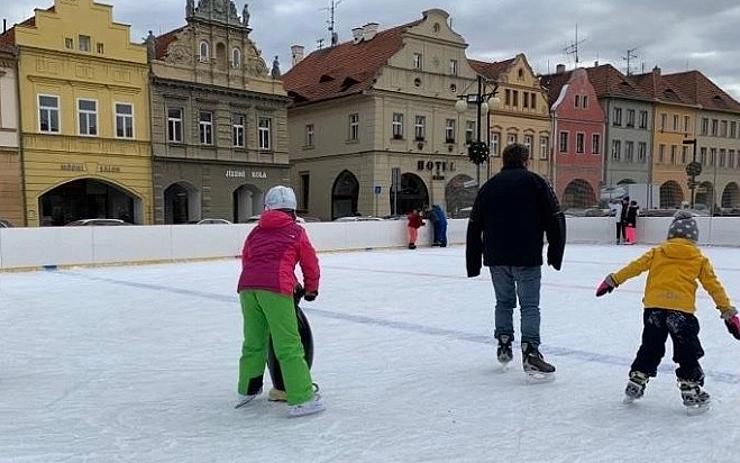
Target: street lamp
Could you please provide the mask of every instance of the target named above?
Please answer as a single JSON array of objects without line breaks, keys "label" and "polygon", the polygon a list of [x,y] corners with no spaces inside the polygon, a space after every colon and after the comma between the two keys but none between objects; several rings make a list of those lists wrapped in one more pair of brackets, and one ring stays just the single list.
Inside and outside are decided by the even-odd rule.
[{"label": "street lamp", "polygon": [[494,83],[492,90],[488,93],[487,88],[488,84],[481,75],[477,75],[477,92],[473,94],[466,94],[458,95],[458,100],[455,104],[455,110],[460,114],[466,113],[468,109],[468,103],[474,104],[477,109],[477,119],[476,126],[477,130],[476,141],[470,144],[468,148],[468,155],[471,160],[476,166],[476,186],[480,189],[480,166],[488,161],[490,153],[490,140],[486,143],[482,142],[481,137],[481,124],[482,114],[485,113],[488,121],[488,136],[490,139],[490,122],[489,113],[499,106],[500,100],[496,95],[498,90],[498,84]]},{"label": "street lamp", "polygon": [[688,177],[688,184],[691,193],[690,204],[691,209],[694,209],[695,205],[695,192],[697,184],[696,177],[702,173],[702,164],[697,161],[697,138],[692,139],[686,139],[681,143],[684,145],[693,145],[693,155],[692,162],[688,164],[685,169]]}]

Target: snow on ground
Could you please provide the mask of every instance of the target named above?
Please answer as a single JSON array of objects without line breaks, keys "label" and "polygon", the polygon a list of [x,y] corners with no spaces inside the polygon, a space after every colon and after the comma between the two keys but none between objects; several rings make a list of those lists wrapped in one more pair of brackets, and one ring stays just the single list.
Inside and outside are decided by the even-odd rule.
[{"label": "snow on ground", "polygon": [[[500,372],[491,340],[493,296],[488,276],[466,280],[463,248],[322,254],[323,284],[319,300],[303,304],[312,323],[316,344],[314,378],[321,386],[329,410],[320,416],[288,420],[283,406],[262,399],[240,410],[232,409],[241,339],[241,316],[234,291],[239,262],[228,261],[0,275],[0,461],[41,462],[114,461],[244,462],[471,462],[494,461],[570,462],[631,461],[736,461],[740,399],[740,345],[729,336],[707,296],[699,299],[708,389],[714,396],[714,409],[703,416],[688,417],[682,407],[668,357],[643,400],[631,408],[620,404],[627,372],[641,335],[641,281],[633,281],[599,301],[592,295],[599,279],[648,248],[603,246],[569,246],[564,272],[546,271],[543,276],[543,352],[559,369],[555,383],[527,386],[518,359],[508,372]],[[734,300],[740,299],[740,249],[706,249]]]}]

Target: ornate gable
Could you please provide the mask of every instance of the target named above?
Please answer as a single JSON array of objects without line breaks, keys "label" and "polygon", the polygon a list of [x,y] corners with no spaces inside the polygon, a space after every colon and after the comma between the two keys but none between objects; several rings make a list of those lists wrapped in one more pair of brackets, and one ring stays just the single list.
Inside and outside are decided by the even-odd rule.
[{"label": "ornate gable", "polygon": [[194,19],[211,22],[217,22],[240,28],[248,28],[249,24],[250,15],[248,11],[248,4],[244,5],[241,16],[237,13],[237,8],[234,2],[230,0],[200,0],[197,7],[194,6],[193,0],[188,0],[186,8],[186,16],[189,21]]}]

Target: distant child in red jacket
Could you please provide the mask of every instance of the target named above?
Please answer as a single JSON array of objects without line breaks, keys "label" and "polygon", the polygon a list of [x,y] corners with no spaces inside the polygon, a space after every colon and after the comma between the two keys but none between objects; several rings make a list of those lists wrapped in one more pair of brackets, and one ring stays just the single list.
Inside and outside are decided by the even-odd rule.
[{"label": "distant child in red jacket", "polygon": [[418,229],[425,225],[420,211],[421,210],[415,209],[407,215],[408,223],[407,227],[409,244],[409,249],[417,249],[415,244],[418,238]]},{"label": "distant child in red jacket", "polygon": [[238,407],[251,401],[262,392],[263,378],[267,355],[268,337],[272,337],[275,352],[283,374],[289,408],[289,416],[302,416],[320,412],[325,408],[319,395],[314,392],[311,375],[306,361],[295,315],[293,292],[297,282],[294,271],[296,265],[300,264],[304,278],[305,299],[312,302],[318,295],[320,271],[318,259],[305,230],[296,223],[296,198],[292,188],[277,186],[268,191],[265,197],[265,211],[261,214],[258,226],[249,234],[244,246],[242,256],[242,270],[238,287],[244,321],[244,339],[239,366],[238,392],[240,396]]}]

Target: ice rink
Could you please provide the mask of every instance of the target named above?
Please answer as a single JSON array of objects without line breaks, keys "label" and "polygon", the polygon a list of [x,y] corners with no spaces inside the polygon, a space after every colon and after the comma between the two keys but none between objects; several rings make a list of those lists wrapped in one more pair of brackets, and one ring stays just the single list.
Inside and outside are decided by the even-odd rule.
[{"label": "ice rink", "polygon": [[[320,384],[328,410],[319,416],[288,420],[283,405],[268,403],[265,397],[239,410],[233,409],[241,335],[241,315],[234,290],[239,270],[238,260],[197,263],[0,274],[0,462],[20,462],[336,462],[612,462],[635,461],[685,462],[736,461],[740,436],[740,344],[727,333],[710,299],[702,291],[698,301],[708,391],[713,395],[713,409],[705,415],[688,417],[675,384],[670,345],[659,376],[650,383],[644,399],[630,407],[621,404],[628,368],[640,340],[643,279],[632,281],[600,300],[593,293],[601,278],[644,251],[647,247],[574,246],[568,246],[563,272],[543,272],[542,326],[543,352],[559,369],[555,383],[527,385],[518,353],[509,372],[499,370],[492,341],[492,288],[487,273],[477,279],[465,279],[464,248],[377,251],[321,255],[323,278],[319,300],[302,304],[313,326],[316,347],[313,379]],[[706,248],[735,304],[740,297],[740,249]]]}]

